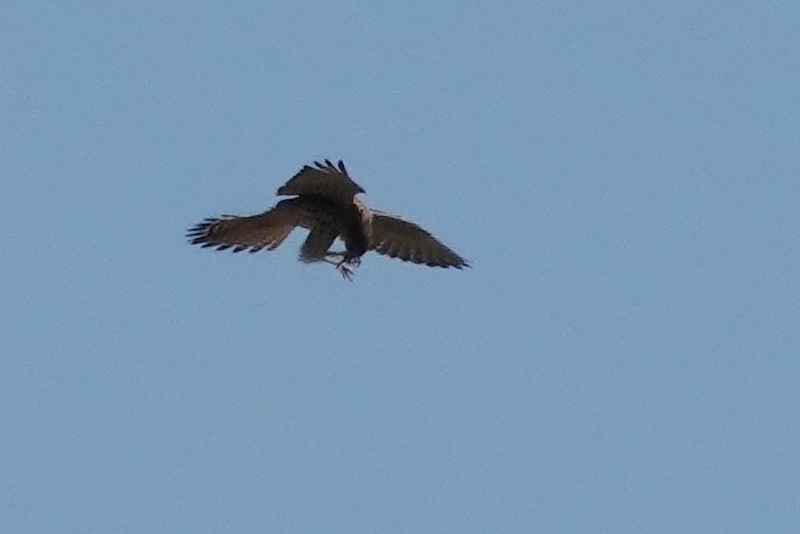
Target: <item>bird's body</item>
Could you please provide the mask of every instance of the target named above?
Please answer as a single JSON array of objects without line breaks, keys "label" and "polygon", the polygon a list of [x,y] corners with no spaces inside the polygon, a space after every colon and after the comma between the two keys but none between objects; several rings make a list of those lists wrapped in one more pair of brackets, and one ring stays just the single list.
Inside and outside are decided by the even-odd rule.
[{"label": "bird's body", "polygon": [[[272,250],[278,247],[296,226],[310,231],[301,249],[299,258],[306,263],[324,261],[334,264],[346,278],[351,279],[353,266],[359,265],[361,256],[370,250],[406,261],[434,266],[462,268],[468,265],[466,261],[417,225],[396,216],[370,209],[354,195],[365,191],[349,177],[342,161],[336,167],[327,159],[324,164],[315,162],[316,167],[306,166],[278,190],[277,195],[293,195],[293,198],[281,200],[271,209],[255,216],[236,216],[226,215],[216,218],[209,218],[191,228],[186,235],[192,244],[224,250],[256,252],[263,249]],[[336,238],[343,240],[345,251],[336,252],[329,250]]]}]

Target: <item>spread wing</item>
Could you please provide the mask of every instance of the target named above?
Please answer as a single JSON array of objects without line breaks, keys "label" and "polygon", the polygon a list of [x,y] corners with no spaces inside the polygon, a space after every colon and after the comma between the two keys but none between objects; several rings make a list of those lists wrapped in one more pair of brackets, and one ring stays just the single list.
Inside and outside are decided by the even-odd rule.
[{"label": "spread wing", "polygon": [[426,231],[414,223],[390,214],[373,210],[371,224],[370,249],[382,254],[405,261],[436,267],[454,267],[458,269],[469,266],[465,260]]},{"label": "spread wing", "polygon": [[232,248],[233,253],[245,250],[256,252],[263,249],[272,250],[279,246],[299,223],[302,216],[302,211],[290,204],[281,202],[276,207],[261,214],[253,216],[243,216],[223,215],[217,218],[208,218],[188,230],[186,235],[191,244],[200,245],[204,248],[215,247],[217,251]]},{"label": "spread wing", "polygon": [[277,190],[277,195],[319,195],[344,204],[350,204],[356,194],[365,192],[364,190],[350,178],[341,159],[336,166],[327,158],[324,163],[314,162],[315,167],[305,166],[293,177]]}]

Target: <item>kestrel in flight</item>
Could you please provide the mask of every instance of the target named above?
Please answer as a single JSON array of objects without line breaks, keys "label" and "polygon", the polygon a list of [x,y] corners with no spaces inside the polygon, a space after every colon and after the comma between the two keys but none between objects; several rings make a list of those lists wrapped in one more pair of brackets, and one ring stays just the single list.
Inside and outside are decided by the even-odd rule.
[{"label": "kestrel in flight", "polygon": [[[461,269],[470,265],[465,260],[418,225],[397,216],[368,208],[356,195],[365,191],[351,179],[342,161],[335,165],[328,159],[324,163],[314,162],[315,167],[305,166],[293,177],[277,190],[277,195],[293,197],[279,201],[273,208],[254,216],[225,215],[206,219],[188,230],[187,236],[192,244],[224,250],[257,252],[263,249],[275,250],[298,225],[310,231],[300,250],[300,259],[307,263],[324,261],[333,264],[346,279],[351,279],[354,267],[360,264],[360,257],[370,250],[405,261],[436,267]],[[338,237],[343,241],[345,249],[341,251],[328,250]]]}]

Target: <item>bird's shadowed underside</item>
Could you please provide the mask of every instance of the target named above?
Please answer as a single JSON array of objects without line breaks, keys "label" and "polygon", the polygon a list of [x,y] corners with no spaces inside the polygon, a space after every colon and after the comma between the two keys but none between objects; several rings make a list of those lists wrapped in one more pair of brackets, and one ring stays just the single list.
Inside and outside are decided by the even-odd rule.
[{"label": "bird's shadowed underside", "polygon": [[[192,244],[224,250],[257,252],[276,249],[297,226],[307,229],[309,233],[300,250],[300,259],[305,262],[326,262],[334,264],[345,278],[350,279],[363,254],[370,250],[405,261],[436,267],[461,269],[469,266],[465,260],[418,225],[397,216],[368,208],[356,195],[365,191],[350,178],[342,161],[335,165],[330,160],[305,167],[276,191],[279,196],[293,196],[277,203],[273,208],[254,216],[225,215],[206,219],[188,230],[187,236]],[[329,251],[337,237],[344,241],[344,251]]]}]

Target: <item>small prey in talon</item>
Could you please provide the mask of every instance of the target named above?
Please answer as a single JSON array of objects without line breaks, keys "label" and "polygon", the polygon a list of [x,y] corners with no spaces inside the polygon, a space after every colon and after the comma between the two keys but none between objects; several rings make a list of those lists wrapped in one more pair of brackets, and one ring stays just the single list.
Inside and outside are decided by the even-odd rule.
[{"label": "small prey in talon", "polygon": [[[434,267],[462,269],[469,266],[467,261],[415,223],[394,215],[368,208],[356,195],[364,193],[363,189],[352,180],[341,160],[336,164],[326,159],[324,163],[314,162],[314,166],[305,166],[293,177],[277,190],[277,195],[289,197],[279,201],[273,208],[253,216],[224,215],[207,219],[188,229],[187,236],[191,244],[223,250],[258,252],[277,248],[295,228],[300,227],[310,231],[300,250],[300,260],[307,263],[324,262],[334,265],[346,280],[352,280],[355,268],[361,263],[361,257],[369,251],[410,262]],[[329,251],[336,238],[344,243],[345,251]]]}]

